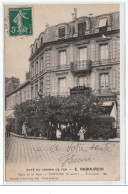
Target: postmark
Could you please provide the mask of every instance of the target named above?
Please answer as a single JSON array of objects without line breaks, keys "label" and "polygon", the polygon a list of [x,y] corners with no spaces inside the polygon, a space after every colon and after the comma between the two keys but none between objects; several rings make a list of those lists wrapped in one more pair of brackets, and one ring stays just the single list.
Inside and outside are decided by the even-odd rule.
[{"label": "postmark", "polygon": [[27,7],[25,8],[9,8],[9,32],[10,36],[16,36],[27,35],[31,35],[33,34],[32,17],[32,9],[31,7]]}]

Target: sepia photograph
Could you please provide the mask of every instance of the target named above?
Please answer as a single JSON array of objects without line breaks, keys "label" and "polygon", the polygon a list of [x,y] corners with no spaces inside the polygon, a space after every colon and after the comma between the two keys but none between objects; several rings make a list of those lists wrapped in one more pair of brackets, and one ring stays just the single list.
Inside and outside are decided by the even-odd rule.
[{"label": "sepia photograph", "polygon": [[120,121],[120,4],[109,4],[38,4],[4,5],[4,48],[5,82],[5,176],[5,183],[12,183],[39,182],[44,184],[52,182],[53,184],[65,182],[72,183],[91,181],[120,181],[120,136],[121,132]]}]

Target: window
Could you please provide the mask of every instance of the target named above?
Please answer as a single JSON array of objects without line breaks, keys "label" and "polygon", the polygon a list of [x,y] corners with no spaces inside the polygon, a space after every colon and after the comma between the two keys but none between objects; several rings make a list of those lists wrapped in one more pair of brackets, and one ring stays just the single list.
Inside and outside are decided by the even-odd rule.
[{"label": "window", "polygon": [[43,71],[43,57],[41,57],[40,66],[40,71]]},{"label": "window", "polygon": [[31,75],[33,78],[34,74],[34,65],[32,63],[31,70]]},{"label": "window", "polygon": [[112,46],[113,49],[113,51],[112,54],[114,60],[116,57],[116,41],[114,40],[112,42],[113,44],[113,48]]},{"label": "window", "polygon": [[43,94],[43,82],[40,82],[40,89]]},{"label": "window", "polygon": [[33,88],[32,86],[31,88],[31,98],[32,100],[34,96],[32,95],[34,95]]},{"label": "window", "polygon": [[38,85],[35,85],[35,96],[37,99],[38,95]]},{"label": "window", "polygon": [[101,74],[100,77],[100,90],[101,92],[105,92],[106,91],[107,93],[108,87],[108,73],[104,74]]},{"label": "window", "polygon": [[59,38],[64,38],[65,36],[65,28],[63,27],[64,28],[59,28]]},{"label": "window", "polygon": [[79,59],[80,61],[84,61],[87,60],[87,48],[80,48],[79,51]]},{"label": "window", "polygon": [[55,93],[55,77],[53,75],[52,80],[52,93]]},{"label": "window", "polygon": [[99,32],[102,32],[107,30],[107,20],[108,22],[107,18],[102,18],[104,19],[100,19],[99,24]]},{"label": "window", "polygon": [[36,69],[36,76],[38,73],[38,60],[36,63],[35,71]]},{"label": "window", "polygon": [[104,44],[106,45],[100,45],[100,58],[101,60],[108,59],[108,44]]},{"label": "window", "polygon": [[20,94],[21,103],[23,100],[22,91]]},{"label": "window", "polygon": [[41,46],[43,43],[43,37],[41,37]]},{"label": "window", "polygon": [[81,36],[85,35],[86,27],[86,22],[82,23],[79,23],[78,26],[78,35]]},{"label": "window", "polygon": [[66,51],[61,51],[60,54],[60,65],[62,65],[66,64]]},{"label": "window", "polygon": [[116,55],[117,59],[120,59],[120,39],[117,39],[117,48]]},{"label": "window", "polygon": [[59,91],[60,95],[64,95],[66,91],[66,78],[60,78],[59,81]]},{"label": "window", "polygon": [[113,89],[116,88],[116,70],[113,70],[113,75],[112,73],[113,77],[112,75],[113,86]]},{"label": "window", "polygon": [[27,91],[27,98],[28,100],[30,96],[29,95],[29,88]]},{"label": "window", "polygon": [[88,86],[88,76],[81,76],[80,78],[79,76],[78,83],[79,86],[85,86],[83,85]]},{"label": "window", "polygon": [[39,49],[38,48],[38,44],[36,42],[36,46],[35,50]]}]

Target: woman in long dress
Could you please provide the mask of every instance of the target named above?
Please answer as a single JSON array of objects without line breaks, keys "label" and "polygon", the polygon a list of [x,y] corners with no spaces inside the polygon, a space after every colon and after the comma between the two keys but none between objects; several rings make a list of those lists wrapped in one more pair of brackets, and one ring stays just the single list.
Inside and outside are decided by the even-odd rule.
[{"label": "woman in long dress", "polygon": [[22,134],[25,136],[27,136],[27,129],[25,121],[22,126]]},{"label": "woman in long dress", "polygon": [[59,122],[58,125],[56,132],[56,138],[59,139],[61,138],[61,132]]},{"label": "woman in long dress", "polygon": [[84,135],[86,131],[85,130],[83,126],[81,126],[81,127],[78,134],[80,137],[79,141],[80,140],[84,140]]}]

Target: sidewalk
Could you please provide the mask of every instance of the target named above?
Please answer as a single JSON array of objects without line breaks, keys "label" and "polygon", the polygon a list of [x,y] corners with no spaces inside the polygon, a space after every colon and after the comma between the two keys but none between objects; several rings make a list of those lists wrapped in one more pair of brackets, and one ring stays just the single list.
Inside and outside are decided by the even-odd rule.
[{"label": "sidewalk", "polygon": [[[47,138],[45,137],[37,137],[29,136],[25,137],[24,135],[19,135],[11,132],[11,135],[15,137],[27,139],[31,139],[44,140],[48,140]],[[85,142],[120,142],[120,138],[115,138],[113,139],[106,140],[92,139],[86,139]],[[62,141],[60,140],[50,140],[48,141]]]}]

